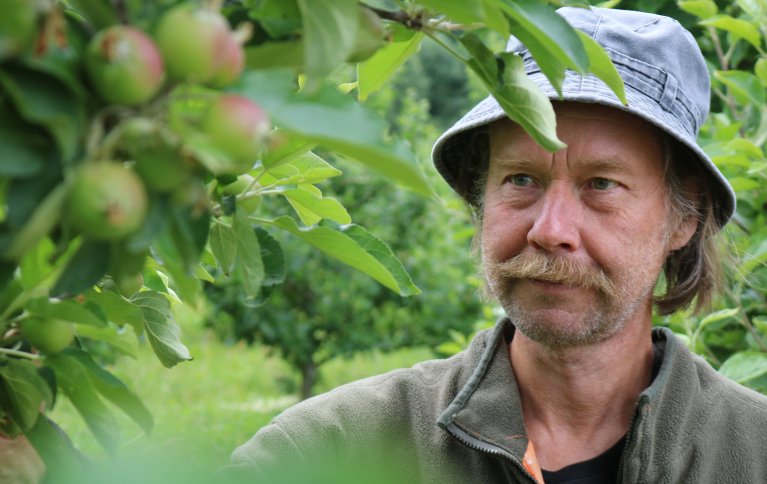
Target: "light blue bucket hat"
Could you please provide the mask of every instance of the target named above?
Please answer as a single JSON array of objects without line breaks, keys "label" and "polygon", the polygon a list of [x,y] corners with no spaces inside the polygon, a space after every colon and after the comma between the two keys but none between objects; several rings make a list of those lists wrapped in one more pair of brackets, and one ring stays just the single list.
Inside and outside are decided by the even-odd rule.
[{"label": "light blue bucket hat", "polygon": [[[706,170],[709,190],[713,201],[716,221],[722,226],[732,217],[735,209],[735,195],[729,183],[695,140],[709,110],[710,96],[710,82],[704,58],[693,36],[674,19],[654,14],[613,9],[563,7],[556,11],[574,27],[582,31],[594,39],[606,50],[624,81],[628,105],[623,105],[609,87],[591,73],[585,77],[567,69],[563,84],[561,98],[545,77],[531,55],[517,39],[512,37],[507,46],[507,51],[516,52],[522,56],[527,74],[551,100],[574,101],[606,105],[637,115],[660,128],[687,148]],[[458,174],[467,172],[457,168],[468,159],[472,130],[508,116],[491,95],[481,102],[438,138],[433,148],[432,159],[443,178],[457,191]]]}]

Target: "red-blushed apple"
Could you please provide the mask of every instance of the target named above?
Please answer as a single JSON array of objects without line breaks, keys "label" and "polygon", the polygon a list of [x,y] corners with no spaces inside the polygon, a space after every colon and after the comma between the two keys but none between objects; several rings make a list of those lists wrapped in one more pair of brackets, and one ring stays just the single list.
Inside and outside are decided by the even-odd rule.
[{"label": "red-blushed apple", "polygon": [[231,31],[227,20],[216,10],[197,6],[192,3],[183,3],[167,11],[160,20],[154,36],[165,60],[168,73],[173,80],[196,82],[205,84],[210,82],[217,76],[222,60],[222,54],[226,51],[228,43],[231,39]]},{"label": "red-blushed apple", "polygon": [[227,173],[240,174],[251,169],[261,152],[266,137],[270,130],[270,124],[266,112],[247,98],[236,95],[222,95],[215,101],[207,112],[203,122],[203,129],[210,139],[214,146],[232,162],[231,170],[223,170]]},{"label": "red-blushed apple", "polygon": [[85,58],[85,66],[91,83],[101,98],[111,103],[131,106],[141,104],[151,99],[161,89],[165,76],[165,71],[162,56],[152,39],[141,31],[133,27],[118,25],[106,29],[98,33],[89,43]]}]

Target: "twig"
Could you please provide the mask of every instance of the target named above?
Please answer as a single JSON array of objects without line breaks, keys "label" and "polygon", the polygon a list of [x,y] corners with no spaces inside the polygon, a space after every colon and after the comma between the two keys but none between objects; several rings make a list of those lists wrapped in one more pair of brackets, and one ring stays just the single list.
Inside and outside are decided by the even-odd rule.
[{"label": "twig", "polygon": [[424,26],[421,17],[413,17],[404,11],[391,11],[371,6],[363,3],[362,6],[372,11],[382,19],[394,21],[399,23],[410,29],[419,30]]},{"label": "twig", "polygon": [[11,356],[19,357],[28,359],[33,360],[41,359],[42,357],[38,355],[22,351],[9,349],[5,348],[0,348],[0,354],[5,354]]}]

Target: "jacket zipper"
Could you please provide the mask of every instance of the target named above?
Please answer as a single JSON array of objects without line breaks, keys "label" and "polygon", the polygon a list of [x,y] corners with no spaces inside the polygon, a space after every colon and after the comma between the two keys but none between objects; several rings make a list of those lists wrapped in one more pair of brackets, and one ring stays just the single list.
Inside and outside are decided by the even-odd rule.
[{"label": "jacket zipper", "polygon": [[626,457],[626,452],[631,442],[635,428],[639,415],[642,406],[641,404],[637,404],[634,414],[630,422],[629,428],[626,435],[626,440],[624,444],[619,463],[618,471],[617,475],[619,480],[618,482],[624,482],[624,477],[623,475]]},{"label": "jacket zipper", "polygon": [[451,422],[445,429],[455,438],[468,447],[478,451],[501,457],[509,461],[518,467],[529,480],[534,483],[538,482],[525,468],[520,461],[511,454],[499,447],[476,438],[468,434]]}]

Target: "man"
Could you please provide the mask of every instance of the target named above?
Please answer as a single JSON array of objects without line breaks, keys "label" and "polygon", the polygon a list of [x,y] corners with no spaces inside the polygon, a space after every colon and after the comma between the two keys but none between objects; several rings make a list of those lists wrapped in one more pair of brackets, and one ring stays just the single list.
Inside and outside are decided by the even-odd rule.
[{"label": "man", "polygon": [[[397,468],[415,482],[766,482],[767,471],[767,398],[724,379],[665,329],[652,329],[651,316],[654,303],[662,314],[709,299],[717,279],[713,236],[734,212],[735,200],[731,187],[694,140],[708,112],[709,84],[705,63],[691,35],[672,19],[644,13],[611,10],[562,8],[559,13],[606,48],[626,84],[628,105],[624,107],[601,81],[568,72],[560,100],[522,45],[512,39],[508,49],[522,54],[529,76],[554,100],[559,136],[568,146],[554,154],[543,150],[518,126],[509,121],[492,98],[483,101],[438,140],[432,156],[443,178],[476,210],[482,261],[489,290],[509,315],[492,330],[480,333],[465,352],[446,360],[430,362],[347,385],[287,410],[233,454],[233,468],[268,470],[308,462],[370,462],[370,458],[383,458],[385,473]],[[662,271],[665,278],[665,294],[657,297],[652,293]],[[370,466],[361,480],[367,481],[383,468]]]}]

